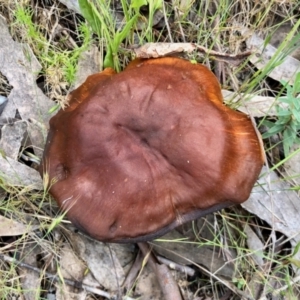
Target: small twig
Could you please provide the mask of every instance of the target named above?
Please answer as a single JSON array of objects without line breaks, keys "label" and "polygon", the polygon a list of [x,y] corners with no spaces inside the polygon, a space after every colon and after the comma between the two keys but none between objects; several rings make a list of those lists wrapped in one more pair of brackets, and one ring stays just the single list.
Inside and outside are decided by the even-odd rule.
[{"label": "small twig", "polygon": [[[229,281],[224,278],[220,277],[214,274],[217,274],[221,268],[213,273],[209,271],[204,267],[187,258],[180,255],[174,251],[170,250],[167,251],[179,257],[184,259],[192,265],[196,266],[200,271],[215,279],[217,281],[221,283],[229,289],[234,293],[244,299],[249,300],[254,300],[251,296],[240,290],[232,284],[233,283]],[[161,247],[159,245],[155,244],[155,246]],[[225,264],[229,263],[231,262],[227,262]],[[150,245],[152,244],[149,241]]]},{"label": "small twig", "polygon": [[169,38],[171,43],[173,43],[173,40],[169,24],[166,13],[165,4],[165,3],[166,2],[162,1],[162,5],[164,18],[166,26],[168,33]]},{"label": "small twig", "polygon": [[47,54],[50,46],[54,38],[54,33],[59,22],[59,20],[56,15],[57,14],[53,14],[54,6],[52,6],[49,12],[47,10],[43,11],[44,16],[44,18],[47,13],[46,19],[47,18],[48,21],[50,21],[50,18],[54,16],[53,15],[55,16],[55,21],[54,26],[53,24],[51,31],[50,29],[49,41],[46,46],[45,54]]},{"label": "small twig", "polygon": [[[214,49],[220,53],[221,49],[219,38],[219,34],[215,35],[215,31],[219,29],[220,27],[220,16],[215,13],[217,9],[218,5],[219,4],[215,2],[217,1],[212,1],[209,6],[211,8],[208,8],[212,16],[215,16],[213,21],[212,24],[212,37],[214,41],[213,46]],[[215,67],[214,72],[219,81],[222,83],[225,81],[221,79],[221,77],[222,73],[224,76],[224,66],[223,62],[217,60],[213,63]]]},{"label": "small twig", "polygon": [[194,276],[195,272],[195,270],[187,266],[182,265],[174,262],[161,256],[157,255],[157,260],[161,263],[166,265],[171,269],[178,271],[185,274],[189,276]]},{"label": "small twig", "polygon": [[196,45],[198,44],[193,44],[198,51],[206,54],[210,56],[214,56],[221,59],[230,60],[244,59],[245,57],[249,56],[254,52],[250,51],[246,51],[236,54],[231,54],[218,52],[210,49],[208,49],[202,46]]},{"label": "small twig", "polygon": [[40,160],[37,156],[36,158],[32,156],[31,156],[29,152],[26,152],[26,155],[25,153],[21,154],[21,157],[24,161],[29,162],[33,162],[37,164],[40,164]]},{"label": "small twig", "polygon": [[[70,286],[78,288],[81,288],[87,291],[106,298],[108,299],[115,298],[114,296],[98,288],[94,287],[92,287],[81,282],[73,281],[75,280],[65,279],[64,277],[63,281]],[[28,269],[37,273],[41,273],[42,271],[41,269],[32,266],[25,263],[19,261],[13,258],[6,255],[0,254],[0,259],[6,262],[12,263],[16,265],[18,267],[20,267]],[[60,282],[61,281],[59,276],[58,275],[43,271],[44,275],[46,276],[52,280],[56,282]]]},{"label": "small twig", "polygon": [[180,20],[179,8],[176,6],[174,6],[175,16],[175,18],[179,27],[180,32],[182,37],[182,39],[184,43],[186,42],[184,33]]},{"label": "small twig", "polygon": [[135,260],[130,269],[123,284],[123,287],[128,291],[131,289],[134,284],[134,283],[139,272],[142,267],[143,260],[141,251],[139,251],[135,259]]},{"label": "small twig", "polygon": [[148,244],[149,243],[143,242],[145,243],[138,243],[138,245],[145,258],[147,258],[147,261],[152,270],[154,271],[157,277],[164,296],[166,300],[182,300],[181,294],[177,284],[167,266],[162,264],[159,264],[156,258],[151,251],[151,249]]}]

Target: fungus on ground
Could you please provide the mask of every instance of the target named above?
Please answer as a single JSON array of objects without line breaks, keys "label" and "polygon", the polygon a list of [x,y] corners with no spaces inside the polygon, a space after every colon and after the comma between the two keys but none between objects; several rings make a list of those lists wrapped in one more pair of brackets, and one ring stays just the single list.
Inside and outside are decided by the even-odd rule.
[{"label": "fungus on ground", "polygon": [[250,119],[244,114],[233,110],[223,104],[219,83],[213,74],[203,65],[195,64],[183,59],[166,57],[166,58],[133,61],[123,72],[117,74],[111,69],[107,69],[100,73],[88,77],[84,84],[70,94],[70,104],[65,110],[61,110],[50,120],[50,130],[41,167],[41,173],[47,172],[53,183],[50,192],[75,226],[99,241],[120,242],[136,242],[150,240],[159,236],[179,225],[225,207],[246,201],[259,174],[264,161],[259,139]]}]

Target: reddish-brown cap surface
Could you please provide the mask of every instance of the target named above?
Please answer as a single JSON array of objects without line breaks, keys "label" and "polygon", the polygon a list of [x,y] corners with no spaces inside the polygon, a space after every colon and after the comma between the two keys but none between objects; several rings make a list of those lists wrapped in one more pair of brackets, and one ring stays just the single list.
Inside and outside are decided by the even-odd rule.
[{"label": "reddish-brown cap surface", "polygon": [[162,58],[133,62],[123,72],[116,74],[110,68],[101,73],[90,76],[83,85],[71,93],[69,108],[60,111],[50,120],[50,130],[41,167],[41,172],[47,172],[54,183],[50,188],[50,192],[75,226],[99,240],[124,242],[139,241],[152,239],[185,222],[230,205],[241,203],[247,199],[263,165],[263,156],[259,140],[250,119],[246,115],[232,110],[223,104],[220,87],[215,77],[206,67],[178,58]]}]

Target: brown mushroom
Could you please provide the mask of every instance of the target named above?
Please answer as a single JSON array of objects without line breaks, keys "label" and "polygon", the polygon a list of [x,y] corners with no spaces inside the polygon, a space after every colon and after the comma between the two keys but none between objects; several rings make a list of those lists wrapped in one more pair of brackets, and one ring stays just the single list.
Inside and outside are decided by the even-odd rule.
[{"label": "brown mushroom", "polygon": [[133,62],[122,72],[117,74],[111,69],[107,69],[100,73],[88,77],[85,83],[70,94],[70,104],[68,108],[60,111],[50,120],[50,130],[41,167],[41,173],[47,172],[52,180],[50,192],[75,226],[98,240],[113,242],[132,242],[150,240],[163,234],[179,225],[228,206],[241,203],[248,198],[262,167],[264,161],[259,139],[250,119],[244,114],[233,110],[223,105],[220,87],[214,75],[205,66],[177,58],[160,58]]}]

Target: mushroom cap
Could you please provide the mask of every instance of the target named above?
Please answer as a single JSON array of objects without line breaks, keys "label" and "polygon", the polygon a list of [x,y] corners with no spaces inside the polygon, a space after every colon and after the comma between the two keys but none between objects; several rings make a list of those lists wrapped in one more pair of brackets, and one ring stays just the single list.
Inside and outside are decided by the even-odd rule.
[{"label": "mushroom cap", "polygon": [[74,225],[97,240],[113,242],[133,242],[150,240],[163,234],[179,225],[225,207],[246,201],[261,170],[264,160],[259,138],[251,121],[245,114],[232,110],[224,105],[219,84],[214,75],[204,65],[194,64],[182,58],[164,58],[134,61],[122,72],[117,74],[111,69],[106,69],[101,73],[89,76],[85,83],[71,93],[69,106],[64,110],[60,110],[50,121],[50,129],[40,170],[42,174],[47,172],[51,180],[50,193],[56,200]]}]

